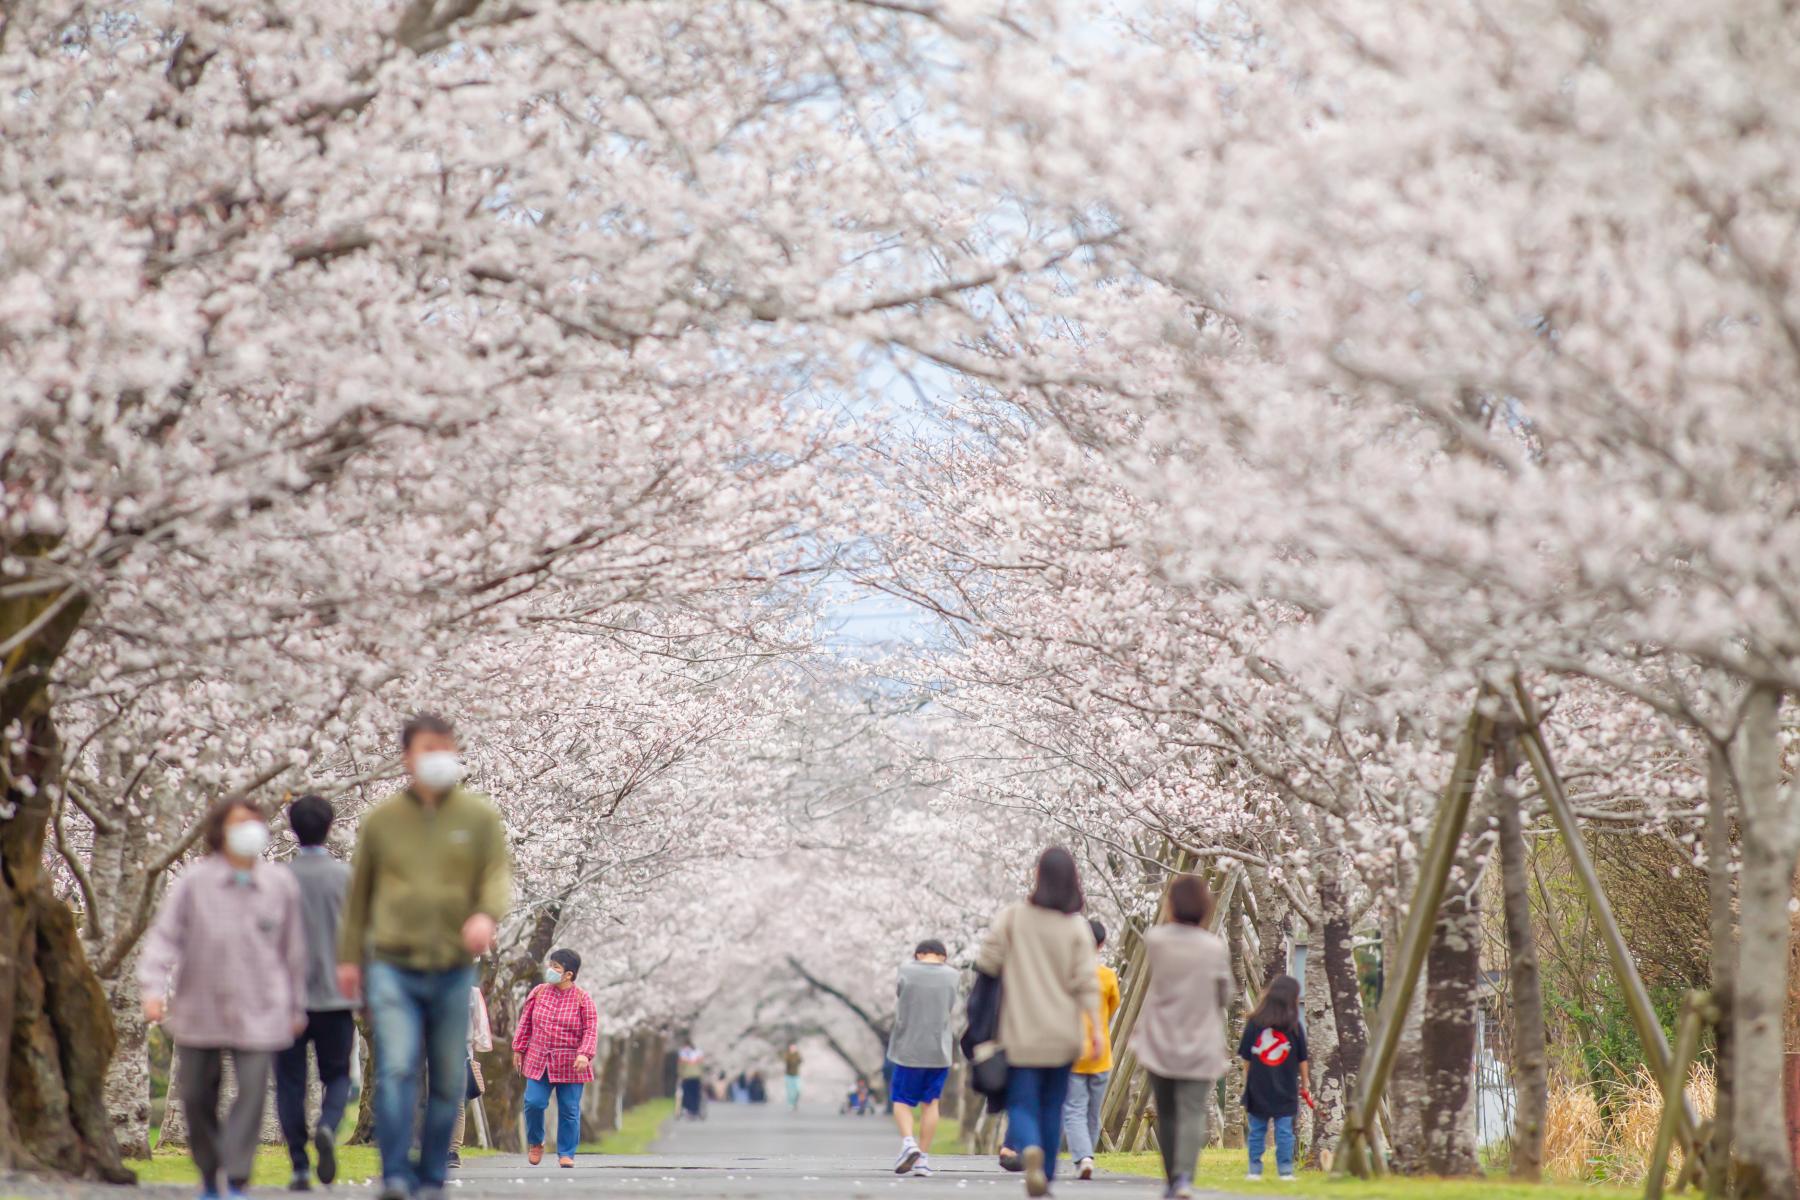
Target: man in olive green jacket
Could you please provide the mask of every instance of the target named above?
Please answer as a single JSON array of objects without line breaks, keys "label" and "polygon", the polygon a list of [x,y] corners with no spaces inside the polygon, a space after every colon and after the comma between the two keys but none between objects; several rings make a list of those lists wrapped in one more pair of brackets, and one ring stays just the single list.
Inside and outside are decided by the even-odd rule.
[{"label": "man in olive green jacket", "polygon": [[[512,870],[502,821],[485,797],[460,787],[463,771],[452,726],[442,718],[424,713],[406,722],[401,743],[412,784],[368,812],[361,820],[339,940],[339,988],[350,998],[365,993],[373,1031],[375,1066],[375,1126],[383,1173],[382,1200],[404,1200],[415,1193],[426,1200],[441,1196],[455,1115],[464,1102],[469,991],[474,981],[473,958],[489,950],[509,901]],[[422,1065],[428,1070],[429,1088],[417,1162],[411,1154]]]}]

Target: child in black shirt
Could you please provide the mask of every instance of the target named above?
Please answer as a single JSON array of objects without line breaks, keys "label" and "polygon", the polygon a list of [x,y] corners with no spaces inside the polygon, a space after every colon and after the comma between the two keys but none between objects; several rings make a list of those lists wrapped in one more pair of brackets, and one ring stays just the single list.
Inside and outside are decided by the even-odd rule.
[{"label": "child in black shirt", "polygon": [[1247,1065],[1245,1088],[1242,1100],[1248,1115],[1249,1180],[1262,1178],[1262,1161],[1269,1132],[1273,1127],[1278,1171],[1283,1181],[1295,1178],[1295,1123],[1302,1093],[1309,1089],[1308,1047],[1299,1014],[1300,984],[1292,976],[1280,975],[1270,982],[1246,1024],[1238,1052]]}]

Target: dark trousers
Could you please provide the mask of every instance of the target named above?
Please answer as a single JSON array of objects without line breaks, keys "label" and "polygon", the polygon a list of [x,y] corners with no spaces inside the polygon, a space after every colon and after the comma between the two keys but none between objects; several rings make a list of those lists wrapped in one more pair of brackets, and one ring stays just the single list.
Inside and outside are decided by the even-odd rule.
[{"label": "dark trousers", "polygon": [[[179,1098],[187,1119],[190,1152],[202,1178],[202,1196],[218,1196],[220,1175],[223,1171],[229,1190],[239,1193],[247,1186],[259,1140],[272,1059],[272,1052],[177,1046]],[[230,1055],[238,1089],[222,1123],[218,1110],[223,1081],[224,1058]]]},{"label": "dark trousers", "polygon": [[309,1170],[307,1147],[310,1132],[307,1123],[308,1044],[314,1048],[323,1095],[318,1127],[335,1133],[344,1116],[350,1088],[350,1068],[355,1042],[354,1012],[346,1010],[309,1010],[306,1027],[289,1048],[278,1053],[275,1062],[275,1100],[279,1123],[295,1171]]},{"label": "dark trousers", "polygon": [[1181,1177],[1191,1180],[1196,1171],[1199,1156],[1207,1141],[1207,1104],[1214,1085],[1210,1080],[1180,1080],[1165,1078],[1151,1071],[1149,1075],[1156,1111],[1158,1142],[1164,1166],[1165,1177],[1170,1183]]}]

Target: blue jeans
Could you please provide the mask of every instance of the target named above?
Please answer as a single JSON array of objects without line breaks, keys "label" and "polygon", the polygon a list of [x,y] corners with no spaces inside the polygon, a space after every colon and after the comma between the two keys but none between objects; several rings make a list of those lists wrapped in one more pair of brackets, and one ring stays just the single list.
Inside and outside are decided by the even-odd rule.
[{"label": "blue jeans", "polygon": [[1012,1067],[1009,1072],[1007,1087],[1008,1143],[1022,1154],[1028,1147],[1040,1147],[1044,1150],[1046,1174],[1053,1179],[1060,1145],[1063,1110],[1069,1088],[1070,1066],[1056,1067]]},{"label": "blue jeans", "polygon": [[553,1093],[557,1104],[557,1133],[556,1146],[558,1157],[574,1157],[580,1138],[580,1109],[584,1083],[551,1083],[547,1077],[526,1082],[523,1101],[527,1144],[534,1146],[543,1145],[545,1138],[545,1113]]},{"label": "blue jeans", "polygon": [[1250,1113],[1248,1117],[1248,1131],[1247,1140],[1250,1174],[1260,1176],[1269,1128],[1273,1125],[1278,1173],[1282,1175],[1294,1174],[1296,1142],[1293,1115],[1265,1117]]},{"label": "blue jeans", "polygon": [[[365,992],[371,1020],[376,1083],[374,1100],[376,1135],[384,1182],[410,1190],[443,1188],[446,1175],[448,1150],[458,1110],[464,1105],[470,989],[474,981],[474,967],[464,966],[433,972],[413,970],[378,961],[370,963],[365,974]],[[416,1163],[411,1154],[421,1069],[428,1067],[429,1088]]]},{"label": "blue jeans", "polygon": [[1063,1138],[1068,1148],[1071,1160],[1077,1163],[1094,1155],[1098,1141],[1102,1105],[1110,1078],[1110,1071],[1091,1074],[1072,1073],[1070,1078],[1068,1094],[1062,1112]]}]

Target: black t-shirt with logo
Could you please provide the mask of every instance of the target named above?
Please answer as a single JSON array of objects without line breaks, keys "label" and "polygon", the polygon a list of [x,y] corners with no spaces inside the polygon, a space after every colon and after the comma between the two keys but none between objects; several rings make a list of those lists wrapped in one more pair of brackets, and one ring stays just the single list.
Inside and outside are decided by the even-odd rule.
[{"label": "black t-shirt with logo", "polygon": [[1309,1061],[1307,1042],[1303,1028],[1282,1029],[1267,1027],[1251,1022],[1246,1025],[1237,1054],[1249,1064],[1246,1087],[1242,1100],[1247,1112],[1260,1117],[1297,1116],[1300,1100],[1299,1068],[1302,1062]]}]

